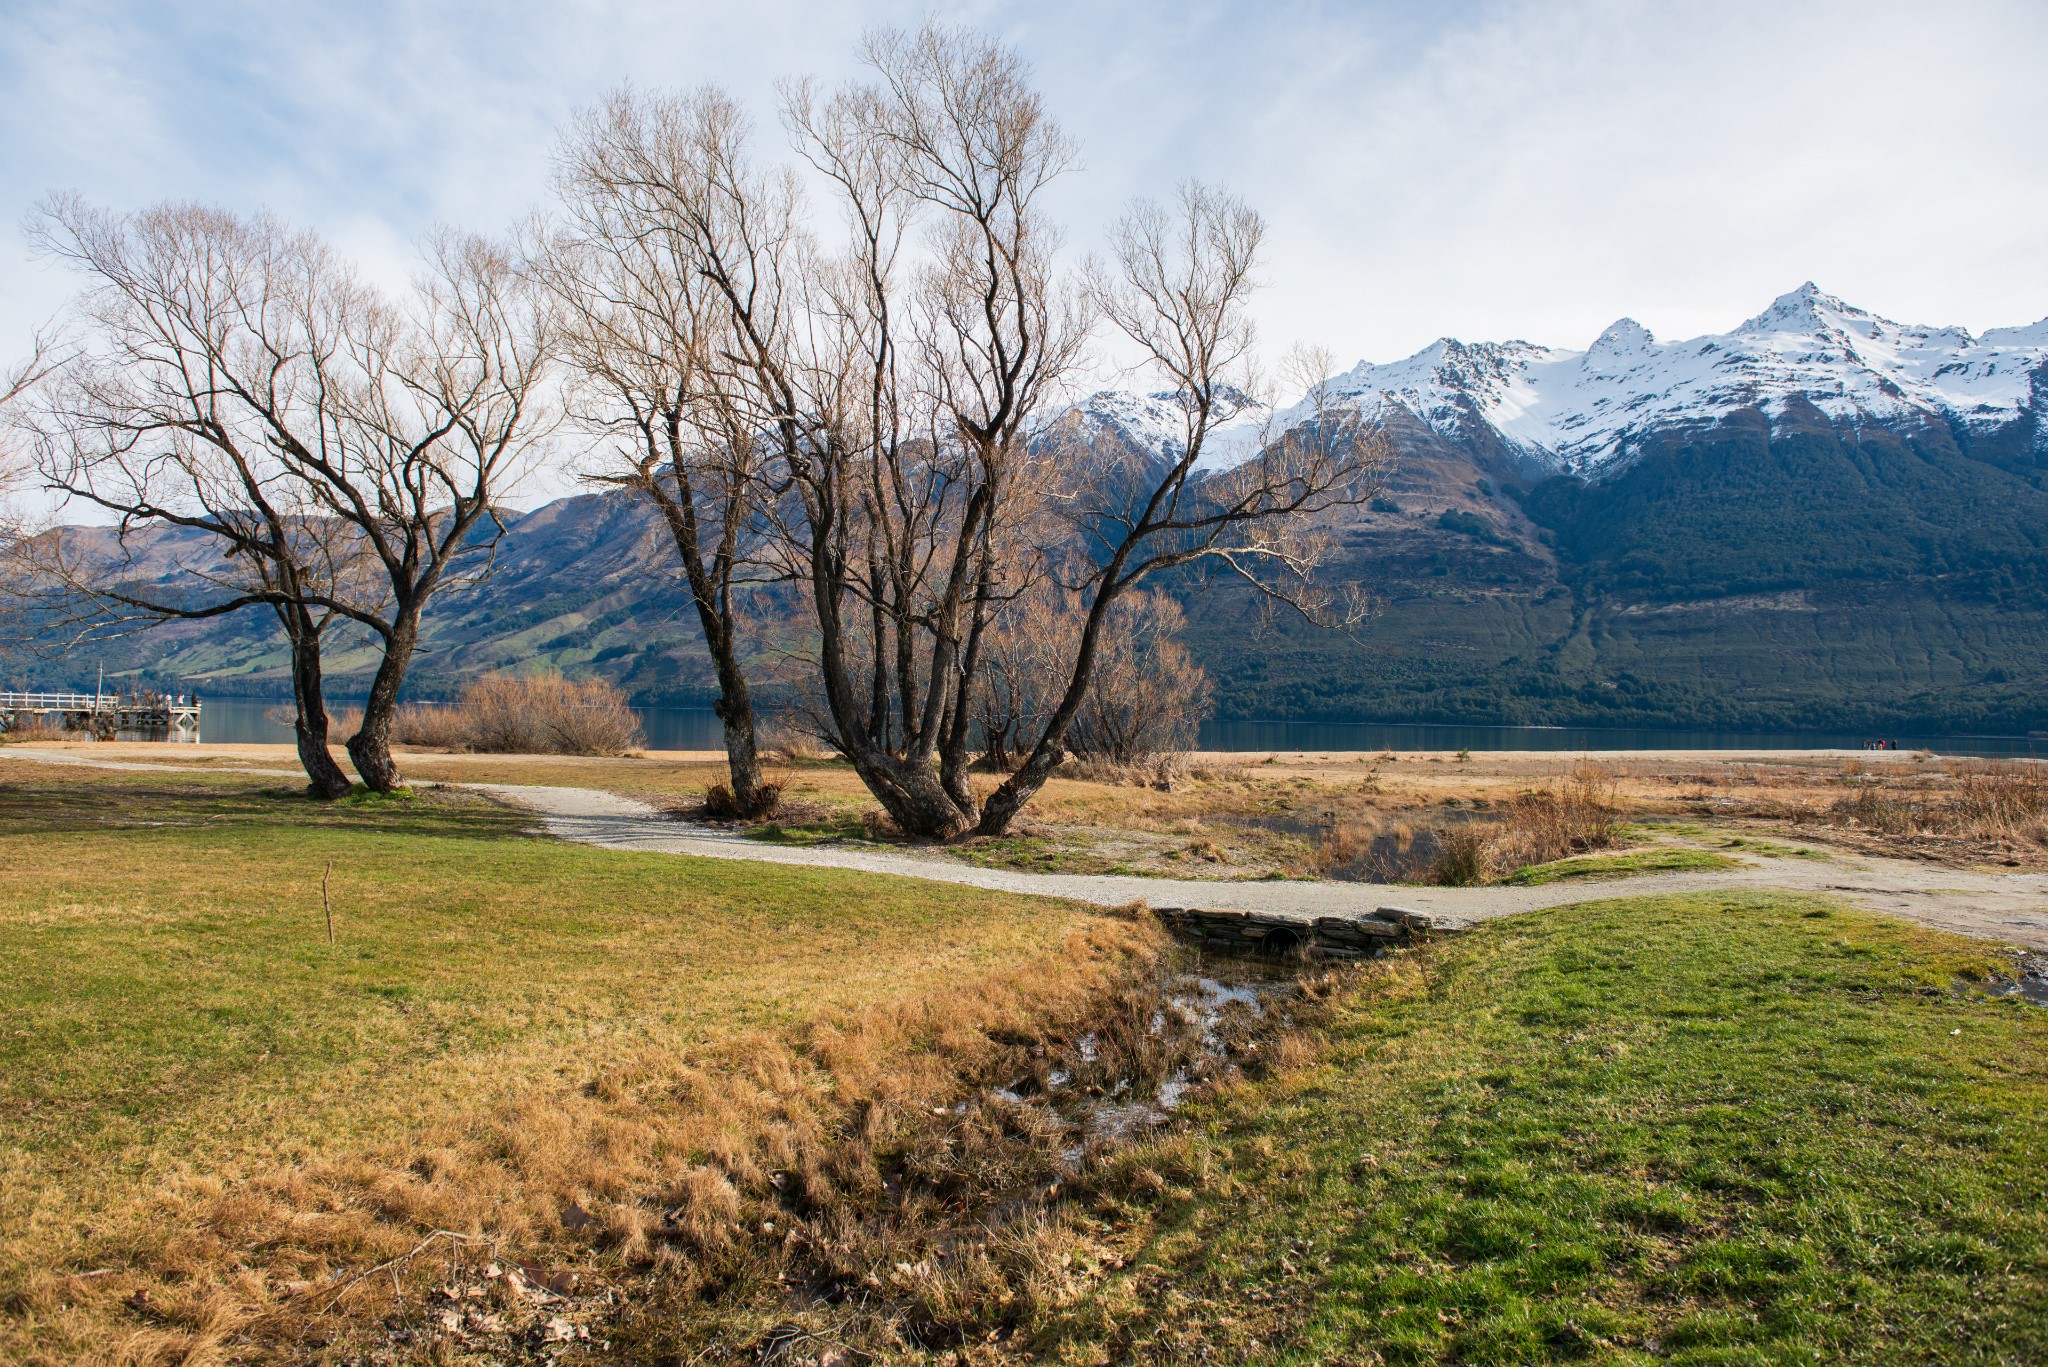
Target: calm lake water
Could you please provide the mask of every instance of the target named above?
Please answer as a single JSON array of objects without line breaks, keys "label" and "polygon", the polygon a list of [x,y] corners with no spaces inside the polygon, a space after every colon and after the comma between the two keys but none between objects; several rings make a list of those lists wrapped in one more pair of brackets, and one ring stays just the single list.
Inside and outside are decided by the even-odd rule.
[{"label": "calm lake water", "polygon": [[[1399,751],[1516,750],[1601,751],[1645,749],[1713,750],[1818,749],[1860,749],[1871,736],[1823,732],[1757,733],[1702,731],[1225,721],[1206,723],[1201,732],[1202,748],[1215,751]],[[217,743],[290,743],[290,724],[270,719],[269,713],[289,704],[243,699],[206,699],[202,708],[202,740]],[[651,749],[715,749],[722,745],[718,721],[709,709],[689,708],[637,708]],[[1925,737],[1892,735],[1900,749],[1923,749],[1942,754],[1985,757],[2048,757],[2048,737]]]}]

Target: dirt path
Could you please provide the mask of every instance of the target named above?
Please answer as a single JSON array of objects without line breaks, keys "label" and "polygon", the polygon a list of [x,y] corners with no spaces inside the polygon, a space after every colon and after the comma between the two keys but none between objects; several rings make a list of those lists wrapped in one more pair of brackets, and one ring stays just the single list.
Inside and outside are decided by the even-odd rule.
[{"label": "dirt path", "polygon": [[[1363,915],[1387,905],[1423,912],[1447,928],[1607,896],[1745,889],[1798,891],[1840,897],[1859,906],[1957,933],[2048,951],[2048,874],[1994,874],[1954,870],[1914,861],[1838,853],[1829,859],[1752,857],[1741,868],[1642,875],[1601,882],[1566,881],[1534,887],[1443,888],[1341,882],[1188,880],[1109,875],[1044,874],[970,866],[939,854],[775,845],[671,819],[648,804],[598,789],[478,783],[460,785],[536,811],[555,837],[615,849],[844,869],[932,880],[1007,892],[1053,896],[1113,907],[1141,900],[1151,904],[1294,916]],[[0,751],[4,758],[122,770],[193,772],[195,765],[102,760],[68,752],[19,748]],[[201,771],[296,777],[300,771],[210,764]]]},{"label": "dirt path", "polygon": [[1839,896],[1860,906],[1945,930],[2048,951],[2048,874],[1972,874],[1904,860],[1838,855],[1830,859],[1756,858],[1735,869],[1643,875],[1605,882],[1562,882],[1532,887],[1447,888],[1378,885],[1345,882],[1181,880],[1129,876],[1043,874],[968,866],[943,857],[822,847],[784,847],[673,820],[639,801],[592,789],[480,784],[470,786],[542,813],[551,835],[610,848],[847,869],[928,879],[1008,892],[1050,895],[1106,906],[1144,900],[1152,904],[1297,916],[1362,915],[1391,904],[1422,912],[1450,927],[1607,896],[1742,889],[1788,890]]}]

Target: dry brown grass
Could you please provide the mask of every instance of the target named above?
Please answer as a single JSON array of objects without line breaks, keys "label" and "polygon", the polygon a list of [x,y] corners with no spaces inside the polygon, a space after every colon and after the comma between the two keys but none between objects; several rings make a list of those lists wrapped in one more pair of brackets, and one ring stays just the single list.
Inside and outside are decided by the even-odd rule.
[{"label": "dry brown grass", "polygon": [[1825,816],[1833,824],[1851,825],[1879,835],[1908,838],[1930,836],[1992,842],[2024,842],[2048,848],[2048,767],[2036,764],[1958,761],[1944,765],[1937,779],[1910,784],[1886,783],[1882,777],[1855,770],[1843,778],[1850,792],[1834,801]]},{"label": "dry brown grass", "polygon": [[[8,1068],[0,1076],[0,1362],[198,1361],[277,1356],[301,1334],[334,1334],[322,1310],[346,1276],[408,1251],[439,1227],[480,1242],[435,1246],[399,1272],[409,1288],[454,1252],[561,1261],[602,1277],[629,1275],[672,1212],[701,1233],[719,1208],[712,1164],[730,1181],[779,1159],[775,1134],[835,1130],[841,1093],[925,1095],[954,1061],[994,1056],[991,1035],[1029,1014],[1054,1023],[1155,956],[1155,932],[1054,904],[848,875],[631,856],[520,838],[527,818],[460,793],[431,789],[412,801],[310,806],[261,776],[104,774],[0,760],[0,975],[15,985],[0,1006]],[[322,872],[334,859],[335,945],[321,935]],[[880,1074],[860,1073],[850,1048],[825,1044],[840,1035],[870,1040]],[[366,1314],[392,1285],[382,1274],[341,1298]],[[561,1218],[577,1202],[594,1223],[572,1231]]]},{"label": "dry brown grass", "polygon": [[[1099,922],[1032,962],[918,997],[822,1013],[794,1031],[746,1031],[693,1059],[653,1047],[504,1100],[488,1111],[429,1122],[402,1151],[321,1158],[251,1173],[198,1175],[161,1190],[138,1219],[95,1241],[93,1270],[33,1275],[10,1296],[7,1317],[34,1322],[48,1362],[199,1363],[280,1359],[308,1343],[379,1343],[393,1307],[415,1319],[452,1262],[575,1265],[603,1280],[654,1269],[701,1292],[708,1279],[798,1254],[770,1238],[776,1220],[809,1219],[819,1242],[804,1253],[867,1275],[905,1245],[936,1238],[948,1199],[975,1185],[1010,1186],[988,1163],[1038,1162],[1044,1153],[1001,1143],[1005,1123],[992,1113],[934,1125],[934,1108],[959,1096],[1021,1042],[1069,1032],[1141,995],[1164,947],[1156,930],[1138,923]],[[964,1313],[1002,1263],[973,1260],[917,1289],[928,1314]],[[910,1169],[931,1193],[870,1228],[855,1216]],[[353,1280],[353,1274],[409,1254],[439,1230],[458,1235],[378,1277]]]},{"label": "dry brown grass", "polygon": [[1542,864],[1614,845],[1619,783],[1609,767],[1584,759],[1552,785],[1519,794],[1501,807],[1499,820],[1468,822],[1442,832],[1428,875],[1430,882],[1448,885],[1478,885],[1525,866]]}]

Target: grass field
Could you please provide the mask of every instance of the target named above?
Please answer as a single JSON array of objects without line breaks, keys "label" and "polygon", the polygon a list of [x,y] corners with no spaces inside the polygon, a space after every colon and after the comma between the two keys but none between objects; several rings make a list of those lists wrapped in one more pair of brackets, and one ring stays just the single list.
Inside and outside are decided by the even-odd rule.
[{"label": "grass field", "polygon": [[1341,1006],[1321,1064],[1238,1097],[1211,1113],[1180,1166],[1208,1174],[1164,1202],[1120,1255],[1130,1263],[1045,1331],[1044,1350],[1070,1361],[1214,1361],[1294,1363],[2036,1363],[2048,1360],[2048,1012],[1958,986],[2013,962],[1987,947],[1803,900],[1697,895],[1612,900],[1489,926],[1387,967]]},{"label": "grass field", "polygon": [[[595,1324],[636,1360],[755,1361],[785,1339],[816,1359],[837,1341],[893,1360],[974,1363],[2036,1362],[2048,1360],[2048,1012],[1971,986],[2013,970],[2009,952],[1812,901],[1758,894],[1614,898],[1489,924],[1359,970],[1331,1001],[1319,1044],[1291,1038],[1269,1068],[1193,1101],[1184,1124],[1029,1191],[978,1101],[1047,1024],[1083,1022],[1159,944],[1156,931],[1057,903],[857,874],[621,853],[532,839],[528,817],[454,790],[313,807],[277,778],[59,770],[0,758],[0,1361],[354,1360],[364,1341],[402,1361],[461,1361],[449,1341],[393,1350],[378,1337],[401,1281],[341,1282],[448,1228],[502,1256],[571,1267],[624,1299]],[[863,1244],[881,1289],[814,1303],[785,1272],[822,1265],[788,1240],[890,1213],[885,1177],[920,1167],[943,1175],[927,1213]],[[1000,1208],[1005,1248],[975,1244],[976,1211]],[[438,1273],[408,1266],[404,1293],[419,1307]],[[868,1298],[940,1312],[884,1320]],[[948,1338],[904,1339],[902,1325],[942,1321]]]},{"label": "grass field", "polygon": [[[453,1219],[523,1237],[564,1203],[662,1188],[668,1133],[634,1108],[689,1063],[760,1035],[786,1039],[820,1016],[981,986],[1000,1004],[1004,978],[1060,957],[1072,933],[1107,923],[1058,903],[842,873],[621,854],[525,838],[528,818],[452,791],[316,808],[269,780],[219,775],[121,775],[0,761],[0,1053],[0,1361],[64,1360],[135,1336],[131,1357],[222,1339],[278,1287],[407,1244],[418,1228]],[[330,861],[335,940],[327,943],[321,884]],[[90,1287],[45,1274],[98,1273]]]}]

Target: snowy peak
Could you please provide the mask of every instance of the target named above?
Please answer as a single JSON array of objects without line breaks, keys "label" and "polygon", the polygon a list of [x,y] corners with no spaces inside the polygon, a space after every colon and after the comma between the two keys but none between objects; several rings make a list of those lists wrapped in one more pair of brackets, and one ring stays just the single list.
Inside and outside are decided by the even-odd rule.
[{"label": "snowy peak", "polygon": [[[1093,394],[1068,410],[1057,421],[1072,424],[1089,440],[1109,439],[1154,458],[1177,461],[1184,455],[1189,437],[1189,413],[1181,396],[1171,392],[1142,393],[1107,389]],[[1195,466],[1199,469],[1229,468],[1255,452],[1270,410],[1250,395],[1232,391],[1222,396],[1230,412],[1210,430]]]},{"label": "snowy peak", "polygon": [[1768,308],[1735,329],[1735,336],[1762,336],[1785,334],[1828,337],[1844,335],[1839,324],[1851,318],[1871,321],[1872,316],[1820,290],[1814,282],[1808,281],[1795,290],[1779,296]]},{"label": "snowy peak", "polygon": [[[1511,449],[1551,470],[1590,476],[1628,464],[1645,434],[1660,427],[1713,422],[1740,410],[1757,409],[1776,421],[1794,404],[1813,407],[1836,422],[1885,424],[1937,420],[1990,430],[2037,410],[2036,388],[2048,399],[2048,322],[1989,330],[1980,339],[1961,328],[1900,324],[1846,303],[1808,281],[1727,333],[1664,343],[1631,317],[1615,321],[1581,352],[1520,341],[1467,343],[1446,336],[1401,361],[1360,364],[1323,382],[1322,402],[1376,417],[1397,406],[1451,440],[1488,428]],[[1075,406],[1072,419],[1156,456],[1177,459],[1186,441],[1186,417],[1175,395],[1104,391]],[[1226,467],[1254,453],[1265,430],[1282,431],[1309,418],[1313,405],[1306,399],[1274,414],[1251,402],[1213,436],[1198,465],[1206,469]]]},{"label": "snowy peak", "polygon": [[[1401,362],[1360,365],[1330,381],[1330,393],[1371,414],[1399,404],[1446,437],[1457,437],[1473,422],[1485,422],[1512,447],[1552,469],[1588,475],[1627,462],[1642,435],[1657,427],[1715,420],[1739,409],[1756,408],[1777,419],[1796,397],[1837,421],[1884,423],[1936,417],[1988,429],[2015,420],[2033,407],[2036,381],[2048,360],[2048,322],[1989,331],[1980,341],[1963,329],[1902,325],[1848,304],[1808,281],[1730,332],[1664,344],[1633,319],[1619,319],[1582,351],[1553,349],[1522,342],[1467,344],[1446,337]],[[1299,406],[1280,415],[1282,425],[1302,414]]]},{"label": "snowy peak", "polygon": [[1589,360],[1596,358],[1622,360],[1642,355],[1655,345],[1655,338],[1648,329],[1631,318],[1624,317],[1608,327],[1592,344],[1587,353]]}]

